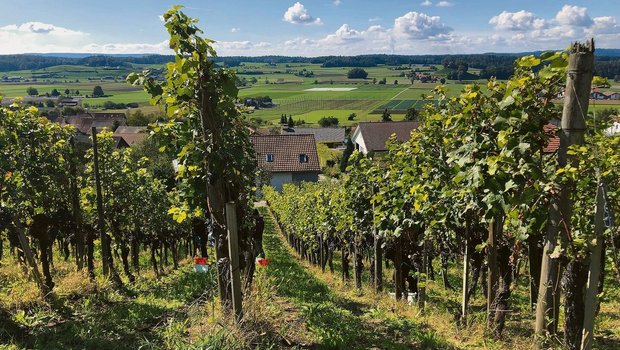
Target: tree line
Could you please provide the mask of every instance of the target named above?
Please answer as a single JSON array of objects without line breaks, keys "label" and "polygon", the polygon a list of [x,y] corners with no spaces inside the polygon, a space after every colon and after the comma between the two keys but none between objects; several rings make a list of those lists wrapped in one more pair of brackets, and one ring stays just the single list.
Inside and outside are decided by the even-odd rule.
[{"label": "tree line", "polygon": [[[211,60],[227,67],[238,67],[242,62],[259,63],[271,63],[282,64],[286,63],[313,64],[320,64],[324,67],[375,67],[379,65],[403,65],[412,64],[439,65],[447,60],[456,62],[460,61],[465,62],[471,67],[481,69],[480,78],[487,79],[493,77],[500,79],[508,79],[514,72],[513,63],[518,54],[470,54],[448,55],[400,55],[374,54],[372,55],[343,56],[300,57],[280,56],[261,56],[257,57],[243,56],[215,57]],[[82,65],[94,67],[112,66],[131,67],[131,64],[161,64],[170,62],[174,60],[174,56],[168,55],[150,55],[134,57],[132,56],[126,57],[99,55],[80,58],[54,57],[35,55],[0,55],[0,71],[29,70],[46,68],[59,65]],[[615,56],[598,56],[595,65],[595,74],[612,79],[620,73],[620,59]],[[614,53],[610,51],[610,55]]]}]

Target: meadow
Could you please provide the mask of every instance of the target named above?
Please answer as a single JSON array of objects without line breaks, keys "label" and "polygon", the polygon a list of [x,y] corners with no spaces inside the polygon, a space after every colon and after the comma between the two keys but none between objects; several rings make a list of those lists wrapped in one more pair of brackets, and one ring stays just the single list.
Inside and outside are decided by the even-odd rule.
[{"label": "meadow", "polygon": [[[378,121],[386,109],[395,121],[403,119],[407,109],[411,107],[420,109],[429,101],[426,96],[432,95],[436,82],[412,81],[404,75],[412,70],[441,78],[448,72],[442,67],[416,65],[364,67],[368,74],[367,79],[348,79],[349,67],[322,67],[318,64],[281,64],[243,63],[239,66],[231,68],[237,71],[237,77],[246,84],[239,89],[239,99],[268,96],[273,100],[274,107],[251,110],[250,117],[271,124],[277,124],[282,114],[291,115],[294,120],[316,125],[322,117],[337,117],[341,125],[350,125],[360,121]],[[29,80],[14,83],[0,82],[0,93],[6,97],[24,96],[28,87],[35,87],[40,94],[50,93],[54,88],[63,93],[67,88],[73,96],[78,91],[80,96],[90,95],[97,84],[102,87],[107,96],[99,98],[86,97],[81,101],[90,108],[99,109],[107,101],[118,103],[138,103],[144,113],[158,112],[156,108],[149,105],[149,96],[140,87],[127,85],[123,80],[130,72],[151,69],[157,74],[164,65],[131,65],[124,67],[95,67],[63,65],[37,70],[2,72],[0,76],[12,77],[19,76]],[[448,97],[458,95],[466,83],[478,83],[484,87],[486,80],[479,80],[463,82],[447,80],[444,86]],[[591,104],[591,110],[606,108],[620,108],[620,101],[596,101]],[[620,91],[620,85],[616,84],[608,89],[600,89],[604,92]],[[356,119],[348,120],[351,113],[356,113]],[[477,69],[469,69],[469,73],[478,74]]]}]

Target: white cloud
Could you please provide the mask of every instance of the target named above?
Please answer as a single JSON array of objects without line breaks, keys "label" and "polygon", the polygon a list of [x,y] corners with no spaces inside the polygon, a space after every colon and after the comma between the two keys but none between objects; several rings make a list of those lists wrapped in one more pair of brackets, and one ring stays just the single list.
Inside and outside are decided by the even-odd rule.
[{"label": "white cloud", "polygon": [[453,29],[442,23],[440,17],[436,16],[431,16],[413,11],[395,19],[394,25],[394,29],[395,34],[407,37],[411,39],[430,39],[437,38],[449,34]]},{"label": "white cloud", "polygon": [[371,22],[376,22],[381,21],[381,18],[379,17],[372,17],[374,18],[369,18],[368,21]]},{"label": "white cloud", "polygon": [[437,3],[437,7],[451,7],[455,5],[451,2],[447,1],[440,1]]},{"label": "white cloud", "polygon": [[419,5],[423,6],[427,6],[426,7],[434,5],[433,4],[430,0],[426,0],[424,1]]},{"label": "white cloud", "polygon": [[295,24],[318,25],[322,24],[321,20],[320,18],[316,18],[310,15],[304,6],[304,5],[297,1],[293,6],[289,7],[285,13],[284,12],[283,20],[287,22]]},{"label": "white cloud", "polygon": [[568,5],[564,5],[561,10],[557,13],[555,18],[559,24],[565,25],[586,27],[592,25],[593,21],[589,16],[587,12],[587,8],[583,7],[574,6]]},{"label": "white cloud", "polygon": [[334,0],[333,3],[335,6],[339,6],[342,2],[341,0]]},{"label": "white cloud", "polygon": [[591,35],[604,34],[616,34],[620,33],[620,26],[617,22],[615,18],[610,16],[606,16],[602,17],[597,17],[593,18],[593,25],[589,28],[589,32]]},{"label": "white cloud", "polygon": [[172,52],[169,47],[169,42],[166,40],[161,42],[153,44],[145,43],[119,43],[97,44],[89,44],[84,46],[76,51],[68,51],[71,52],[100,53],[113,53],[120,54],[139,53],[146,54],[144,53],[163,54],[171,54]]},{"label": "white cloud", "polygon": [[533,13],[522,10],[517,12],[510,12],[504,11],[500,14],[491,18],[489,23],[495,26],[495,29],[515,31],[525,31],[535,29],[542,29],[545,25],[545,20],[537,17]]},{"label": "white cloud", "polygon": [[240,32],[240,28],[236,27],[234,27],[230,29],[231,33],[235,33]]},{"label": "white cloud", "polygon": [[20,25],[13,24],[2,27],[0,27],[0,31],[25,33],[45,35],[56,36],[83,36],[88,34],[80,31],[76,31],[61,27],[50,24],[39,22],[27,22]]},{"label": "white cloud", "polygon": [[327,35],[322,41],[328,44],[344,44],[363,40],[363,32],[355,30],[350,28],[348,24],[343,24],[335,33]]},{"label": "white cloud", "polygon": [[524,10],[516,12],[504,12],[491,18],[489,22],[497,31],[517,32],[518,34],[508,34],[504,50],[513,52],[521,50],[525,51],[538,50],[561,49],[567,46],[571,41],[584,40],[594,37],[599,47],[616,47],[620,39],[620,26],[615,18],[611,16],[596,17],[590,18],[587,8],[568,5],[564,5],[553,18],[544,19]]}]

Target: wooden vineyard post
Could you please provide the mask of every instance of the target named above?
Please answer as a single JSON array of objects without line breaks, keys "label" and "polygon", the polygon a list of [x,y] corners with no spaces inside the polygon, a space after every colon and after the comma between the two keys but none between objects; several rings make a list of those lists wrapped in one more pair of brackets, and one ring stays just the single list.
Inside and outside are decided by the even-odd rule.
[{"label": "wooden vineyard post", "polygon": [[581,350],[591,350],[593,341],[594,320],[598,307],[598,287],[601,271],[601,258],[604,239],[603,235],[605,228],[605,222],[604,220],[606,203],[605,192],[605,187],[600,182],[597,190],[596,201],[595,225],[594,230],[596,243],[591,254],[590,260],[590,264],[585,301],[585,308]]},{"label": "wooden vineyard post", "polygon": [[[232,298],[233,308],[235,315],[235,322],[239,322],[242,317],[242,304],[241,287],[239,265],[238,238],[238,232],[236,208],[234,202],[228,202],[226,205],[226,216],[228,235],[228,244],[231,267],[230,265],[231,276]],[[249,263],[254,263],[253,261]]]},{"label": "wooden vineyard post", "polygon": [[74,137],[73,136],[70,140],[72,151],[71,158],[69,164],[70,169],[71,198],[73,217],[75,224],[76,255],[77,270],[82,270],[84,266],[85,253],[84,244],[85,244],[83,230],[82,232],[81,215],[79,197],[79,191],[77,183],[77,173],[76,164],[77,160],[75,155],[76,149]]},{"label": "wooden vineyard post", "polygon": [[[538,297],[536,311],[535,333],[538,339],[538,346],[542,348],[547,334],[555,332],[559,310],[557,303],[559,291],[560,264],[558,256],[553,255],[558,245],[558,238],[565,239],[565,232],[569,230],[572,213],[572,204],[569,191],[573,188],[571,183],[561,187],[558,198],[553,198],[551,204],[549,212],[549,222],[544,242]],[[570,49],[568,68],[568,75],[564,94],[565,98],[561,123],[560,144],[558,152],[558,167],[565,167],[568,161],[567,152],[569,146],[584,143],[584,135],[587,127],[585,117],[588,109],[593,75],[594,55],[594,41],[592,40],[585,44],[574,43]]]},{"label": "wooden vineyard post", "polygon": [[[382,271],[382,242],[381,238],[378,234],[376,226],[375,217],[375,205],[373,200],[372,206],[373,214],[373,226],[374,248],[374,266],[370,267],[374,269],[374,286],[375,292],[380,292],[382,289],[382,278],[383,280]],[[373,196],[374,194],[374,186],[373,188]]]},{"label": "wooden vineyard post", "polygon": [[403,263],[402,241],[402,234],[395,239],[395,256],[394,263],[395,279],[394,277],[395,283],[395,296],[396,300],[401,300],[403,296],[403,278],[402,267]]},{"label": "wooden vineyard post", "polygon": [[489,223],[488,230],[487,252],[488,266],[487,302],[487,326],[488,328],[492,327],[494,318],[493,316],[495,307],[493,305],[495,300],[498,283],[497,249],[497,237],[500,233],[500,220],[494,219]]},{"label": "wooden vineyard post", "polygon": [[382,271],[382,263],[383,259],[382,254],[382,241],[380,237],[375,233],[374,240],[374,253],[375,257],[374,264],[375,277],[374,281],[375,283],[374,288],[375,286],[375,292],[380,292],[382,289],[382,278],[383,280]]},{"label": "wooden vineyard post", "polygon": [[16,224],[16,229],[19,241],[23,252],[27,262],[30,266],[32,270],[32,275],[37,285],[41,291],[45,294],[47,293],[47,288],[43,282],[41,275],[39,271],[32,252],[30,248],[28,240],[24,233],[24,229],[20,223]]},{"label": "wooden vineyard post", "polygon": [[422,283],[418,282],[418,288],[417,305],[420,310],[424,310],[426,299],[426,290],[429,278],[429,270],[428,268],[429,264],[428,259],[429,251],[428,246],[429,242],[427,238],[425,233],[423,244],[423,249],[422,264],[423,268],[421,270],[423,279]]},{"label": "wooden vineyard post", "polygon": [[96,127],[92,127],[92,140],[94,164],[96,191],[97,203],[98,223],[100,234],[103,273],[106,277],[110,275],[109,257],[110,253],[108,250],[107,237],[105,230],[104,211],[101,184],[101,179],[99,167],[99,161],[97,139],[97,131]]},{"label": "wooden vineyard post", "polygon": [[[466,328],[467,322],[467,316],[468,294],[468,288],[469,266],[469,259],[468,238],[466,235],[465,240],[465,244],[463,260],[463,266],[462,289],[462,294],[461,317],[461,326]],[[468,234],[469,228],[466,234]]]}]

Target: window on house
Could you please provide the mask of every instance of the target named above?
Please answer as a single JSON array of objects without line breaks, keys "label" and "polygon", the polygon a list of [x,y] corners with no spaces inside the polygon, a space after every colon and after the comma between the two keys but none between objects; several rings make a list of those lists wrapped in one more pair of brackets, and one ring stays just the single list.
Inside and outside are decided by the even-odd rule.
[{"label": "window on house", "polygon": [[274,155],[272,154],[267,154],[266,157],[266,161],[269,162],[273,162],[274,160]]},{"label": "window on house", "polygon": [[299,158],[300,163],[308,163],[309,159],[309,157],[305,154],[301,154],[300,153]]}]

